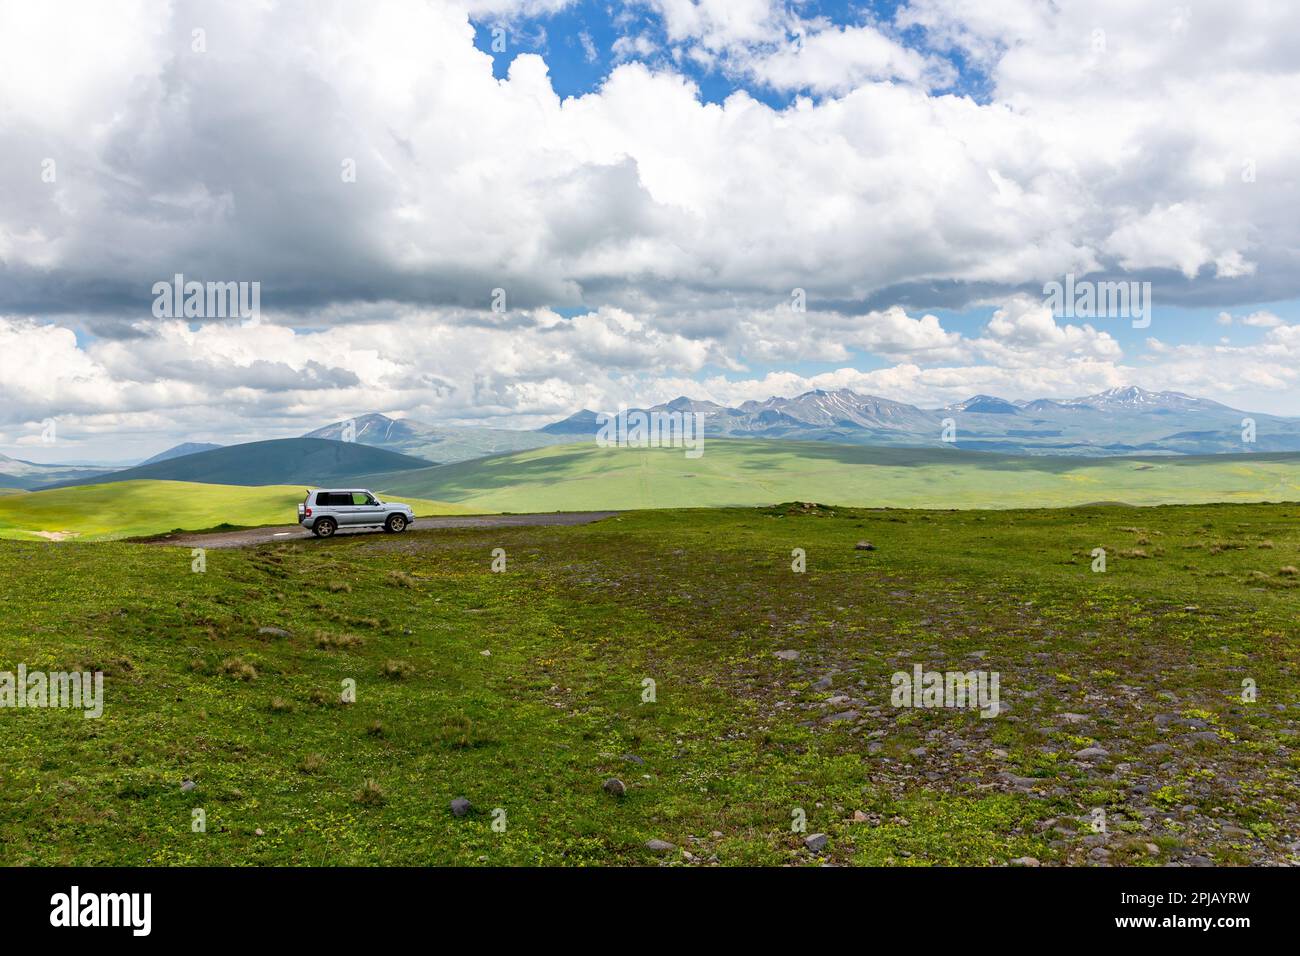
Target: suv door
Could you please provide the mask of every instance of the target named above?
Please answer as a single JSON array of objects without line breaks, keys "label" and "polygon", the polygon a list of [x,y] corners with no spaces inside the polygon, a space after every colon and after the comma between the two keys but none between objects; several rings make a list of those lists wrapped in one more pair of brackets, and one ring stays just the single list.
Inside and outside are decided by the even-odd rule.
[{"label": "suv door", "polygon": [[352,524],[383,524],[384,510],[374,496],[364,492],[354,492],[351,496],[353,517]]}]

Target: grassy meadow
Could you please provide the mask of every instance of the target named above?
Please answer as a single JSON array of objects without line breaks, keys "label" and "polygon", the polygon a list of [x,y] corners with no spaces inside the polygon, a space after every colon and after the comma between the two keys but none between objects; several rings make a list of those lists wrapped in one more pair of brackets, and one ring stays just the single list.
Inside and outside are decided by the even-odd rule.
[{"label": "grassy meadow", "polygon": [[802,442],[713,439],[705,442],[703,456],[690,460],[681,449],[599,448],[593,442],[549,447],[462,463],[383,476],[383,486],[393,491],[456,503],[478,512],[753,506],[791,500],[830,501],[849,506],[919,508],[1010,508],[1071,506],[1108,501],[1142,505],[1227,501],[1280,501],[1300,499],[1300,454],[1119,458],[1016,457],[948,449],[904,449]]},{"label": "grassy meadow", "polygon": [[[208,552],[206,572],[192,572],[190,550],[135,543],[0,542],[0,669],[104,670],[103,719],[60,710],[0,710],[0,864],[885,864],[1168,864],[1299,862],[1300,505],[1294,504],[941,512],[789,507],[630,513],[582,527],[416,531]],[[998,671],[1004,712],[987,721],[969,710],[892,708],[890,674],[925,668]],[[1091,571],[1096,547],[1108,550],[1106,572]],[[806,572],[792,571],[792,550],[805,549]],[[506,550],[505,571],[492,572],[494,548]],[[460,818],[448,806],[461,796],[473,806]],[[355,681],[355,703],[340,701],[345,681]],[[818,832],[828,839],[819,853],[804,842]],[[1257,686],[1257,700],[1242,701],[1244,680]]]},{"label": "grassy meadow", "polygon": [[[177,529],[204,530],[226,524],[249,526],[294,524],[297,506],[305,498],[305,487],[284,485],[251,487],[176,481],[136,480],[0,496],[0,538],[63,540],[70,538],[94,540],[157,534]],[[391,499],[410,503],[418,515],[466,513],[468,508],[418,498],[405,497]]]}]

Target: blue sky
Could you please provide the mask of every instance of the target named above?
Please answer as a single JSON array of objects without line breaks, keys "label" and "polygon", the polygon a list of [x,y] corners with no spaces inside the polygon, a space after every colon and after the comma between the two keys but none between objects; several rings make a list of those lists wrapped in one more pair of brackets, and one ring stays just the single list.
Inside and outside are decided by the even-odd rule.
[{"label": "blue sky", "polygon": [[[611,69],[625,58],[614,52],[616,41],[631,36],[646,36],[664,48],[669,44],[663,21],[649,4],[603,2],[599,0],[580,0],[556,12],[511,16],[489,15],[474,17],[476,47],[492,56],[494,75],[503,78],[513,57],[524,51],[545,56],[556,92],[562,96],[578,96],[596,90]],[[846,3],[833,0],[809,0],[792,6],[802,19],[841,27],[872,24],[889,31],[909,46],[929,50],[923,32],[915,27],[893,28],[899,2]],[[787,106],[800,92],[775,90],[722,69],[708,69],[689,59],[673,60],[664,53],[664,57],[699,86],[701,100],[716,104],[740,89],[778,110]],[[942,91],[982,99],[988,98],[988,77],[969,63],[960,48],[931,51],[947,60],[957,72],[954,83],[945,86]],[[495,29],[505,30],[506,51],[493,50]],[[797,43],[797,35],[791,30],[785,34],[786,42]]]}]

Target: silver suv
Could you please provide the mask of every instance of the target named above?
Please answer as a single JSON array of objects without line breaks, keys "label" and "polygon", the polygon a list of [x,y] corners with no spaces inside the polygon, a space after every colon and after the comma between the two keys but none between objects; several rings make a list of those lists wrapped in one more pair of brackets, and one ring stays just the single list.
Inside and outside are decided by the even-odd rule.
[{"label": "silver suv", "polygon": [[397,533],[403,531],[414,522],[414,513],[408,505],[397,503],[384,503],[366,489],[330,489],[309,492],[303,502],[298,505],[299,523],[319,537],[326,538],[332,536],[339,528],[382,527],[388,532]]}]

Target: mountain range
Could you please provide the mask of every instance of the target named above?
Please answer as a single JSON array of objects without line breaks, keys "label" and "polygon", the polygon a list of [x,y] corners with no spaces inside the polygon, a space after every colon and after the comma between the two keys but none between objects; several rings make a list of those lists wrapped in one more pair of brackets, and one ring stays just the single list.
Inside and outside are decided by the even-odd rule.
[{"label": "mountain range", "polygon": [[394,419],[380,413],[371,413],[352,419],[336,422],[310,432],[302,437],[356,442],[425,459],[429,462],[444,464],[504,453],[541,447],[567,440],[541,431],[529,431],[467,426],[435,426],[408,419]]},{"label": "mountain range", "polygon": [[29,490],[53,483],[93,477],[107,473],[113,469],[98,467],[89,467],[66,464],[41,464],[13,458],[0,454],[0,488]]},{"label": "mountain range", "polygon": [[[941,408],[926,408],[843,389],[810,391],[790,398],[774,397],[733,407],[684,397],[636,411],[703,414],[705,437],[824,442],[851,445],[977,450],[1012,455],[1088,457],[1231,454],[1300,451],[1300,419],[1242,412],[1220,403],[1175,392],[1126,387],[1078,398],[1011,401],[983,394]],[[0,487],[26,490],[137,479],[199,481],[234,484],[314,484],[422,469],[592,439],[600,428],[601,416],[585,409],[534,431],[435,425],[373,413],[327,425],[296,439],[281,439],[226,446],[190,443],[175,446],[132,468],[114,468],[32,463],[0,455]],[[1243,419],[1253,422],[1255,442],[1243,442]]]},{"label": "mountain range", "polygon": [[[1063,455],[1092,457],[1146,454],[1190,455],[1300,450],[1300,419],[1242,412],[1217,402],[1170,391],[1154,392],[1131,386],[1067,400],[1044,399],[1013,401],[982,394],[945,407],[928,409],[846,389],[810,391],[791,398],[776,397],[732,407],[681,397],[667,403],[632,411],[703,413],[705,436],[827,441],[848,444],[933,447],[948,434],[956,448],[1026,455]],[[541,429],[544,433],[573,439],[596,434],[600,425],[597,412],[585,409]],[[1243,441],[1244,419],[1254,422],[1254,442]]]}]

